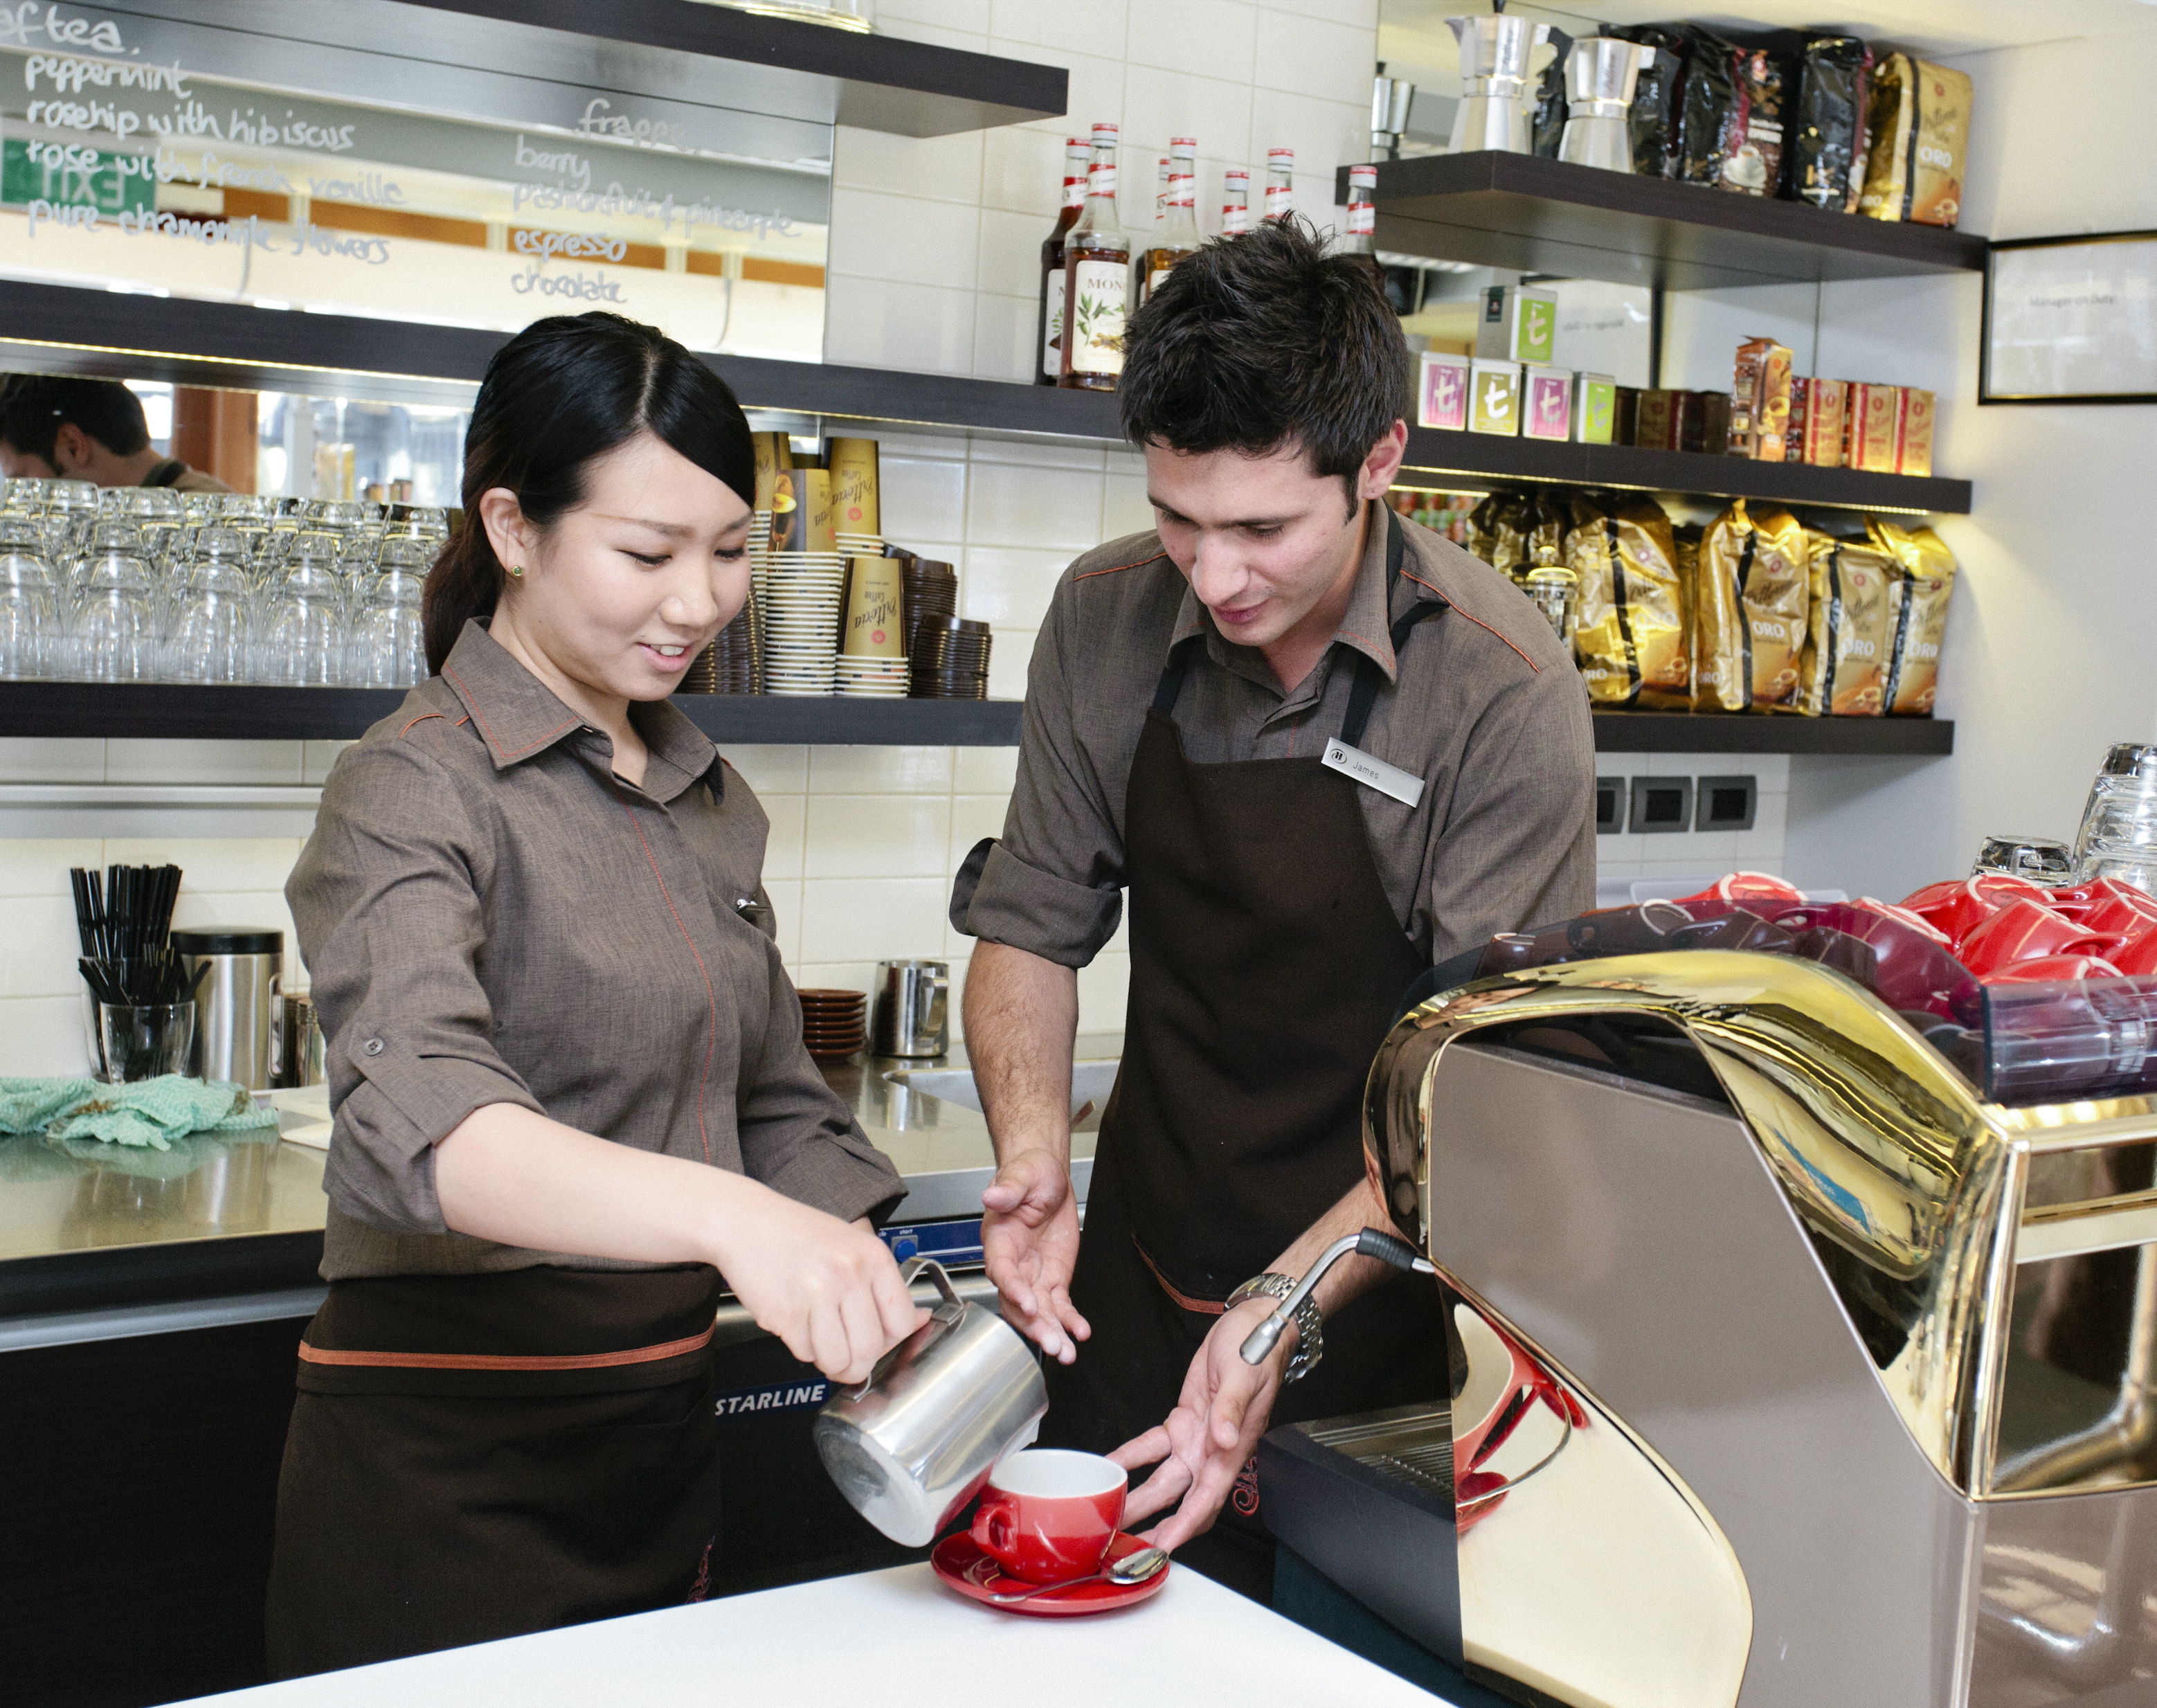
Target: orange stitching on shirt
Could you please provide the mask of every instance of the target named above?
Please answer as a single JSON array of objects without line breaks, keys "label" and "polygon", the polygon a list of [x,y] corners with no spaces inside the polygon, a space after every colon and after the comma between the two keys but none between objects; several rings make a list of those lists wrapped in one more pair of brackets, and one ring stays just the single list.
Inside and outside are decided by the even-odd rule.
[{"label": "orange stitching on shirt", "polygon": [[[491,745],[501,750],[505,759],[512,759],[536,751],[560,734],[576,725],[578,720],[574,717],[546,733],[523,748],[513,751],[501,748],[501,744],[476,706],[472,704],[470,715],[476,718]],[[449,669],[445,663],[442,673],[471,703],[469,690]]]},{"label": "orange stitching on shirt", "polygon": [[1362,642],[1365,646],[1383,653],[1387,658],[1397,665],[1398,658],[1390,643],[1382,646],[1356,632],[1342,628],[1337,631],[1339,634]]},{"label": "orange stitching on shirt", "polygon": [[438,712],[430,712],[420,715],[407,723],[399,732],[399,739],[403,739],[419,722],[443,717],[446,715]]},{"label": "orange stitching on shirt", "polygon": [[708,1165],[712,1162],[704,1112],[704,1089],[715,1047],[717,1024],[716,998],[708,970],[681,918],[635,813],[617,790],[614,792],[636,835],[674,921],[695,959],[707,987],[708,1011],[710,1022],[706,1055],[698,1088],[698,1107],[700,1138]]},{"label": "orange stitching on shirt", "polygon": [[1119,572],[1166,559],[1168,555],[1164,550],[1144,559],[1128,563],[1079,573],[1073,579],[1086,579],[1102,575]]},{"label": "orange stitching on shirt", "polygon": [[[1515,653],[1535,673],[1540,673],[1540,668],[1516,644],[1498,630],[1463,610],[1457,605],[1447,601],[1448,606],[1466,620],[1485,629]],[[1403,569],[1403,578],[1413,581],[1444,598],[1444,593],[1432,584]]]}]

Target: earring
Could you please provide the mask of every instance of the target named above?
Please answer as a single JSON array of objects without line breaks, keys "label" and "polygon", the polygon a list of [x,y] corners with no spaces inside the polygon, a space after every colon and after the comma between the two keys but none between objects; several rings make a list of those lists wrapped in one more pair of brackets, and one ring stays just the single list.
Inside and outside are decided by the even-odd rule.
[{"label": "earring", "polygon": [[514,578],[521,578],[525,571],[525,566],[521,565],[505,565],[507,574]]}]

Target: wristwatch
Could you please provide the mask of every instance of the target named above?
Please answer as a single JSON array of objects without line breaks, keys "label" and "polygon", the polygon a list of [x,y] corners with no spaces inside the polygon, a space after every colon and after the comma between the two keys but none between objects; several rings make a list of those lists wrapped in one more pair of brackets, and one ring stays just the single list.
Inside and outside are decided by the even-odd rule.
[{"label": "wristwatch", "polygon": [[[1297,1343],[1282,1377],[1284,1385],[1297,1381],[1319,1363],[1323,1355],[1321,1315],[1314,1296],[1306,1296],[1293,1317],[1298,1334]],[[1250,1298],[1262,1295],[1284,1299],[1299,1284],[1297,1278],[1270,1271],[1247,1280],[1233,1293],[1224,1304],[1224,1312]]]}]

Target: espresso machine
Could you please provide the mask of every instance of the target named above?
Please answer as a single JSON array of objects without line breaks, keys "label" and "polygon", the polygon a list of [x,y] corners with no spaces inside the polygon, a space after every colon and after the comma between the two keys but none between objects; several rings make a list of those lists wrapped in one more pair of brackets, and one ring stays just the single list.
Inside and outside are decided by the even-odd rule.
[{"label": "espresso machine", "polygon": [[[1441,988],[1397,1022],[1373,1065],[1366,1102],[1367,1166],[1399,1233],[1428,1262],[1445,1308],[1451,1392],[1428,1405],[1276,1428],[1259,1447],[1259,1510],[1284,1549],[1398,1633],[1506,1697],[1593,1708],[1988,1708],[2157,1701],[2157,980],[2123,980],[2109,998],[2026,985],[2003,999],[1928,965],[1891,990],[1884,936],[1860,954],[1677,947],[1516,965]],[[1732,913],[1709,931],[1688,920],[1664,941],[1767,942],[1752,915]],[[1784,942],[1848,937],[1817,909],[1783,918]],[[1576,948],[1603,916],[1571,924]]]}]

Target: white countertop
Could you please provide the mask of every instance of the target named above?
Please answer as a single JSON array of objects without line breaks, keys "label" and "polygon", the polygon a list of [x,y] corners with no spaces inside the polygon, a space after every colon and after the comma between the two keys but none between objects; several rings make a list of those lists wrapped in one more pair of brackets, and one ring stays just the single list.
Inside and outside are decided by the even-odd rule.
[{"label": "white countertop", "polygon": [[259,1708],[474,1708],[499,1703],[522,1708],[664,1708],[731,1703],[859,1703],[865,1708],[950,1708],[955,1702],[1022,1703],[1028,1708],[1138,1708],[1138,1705],[1318,1708],[1427,1708],[1443,1700],[1187,1569],[1178,1569],[1158,1596],[1121,1613],[1073,1618],[1027,1618],[979,1606],[943,1587],[925,1563],[791,1587],[396,1661],[201,1700]]}]

